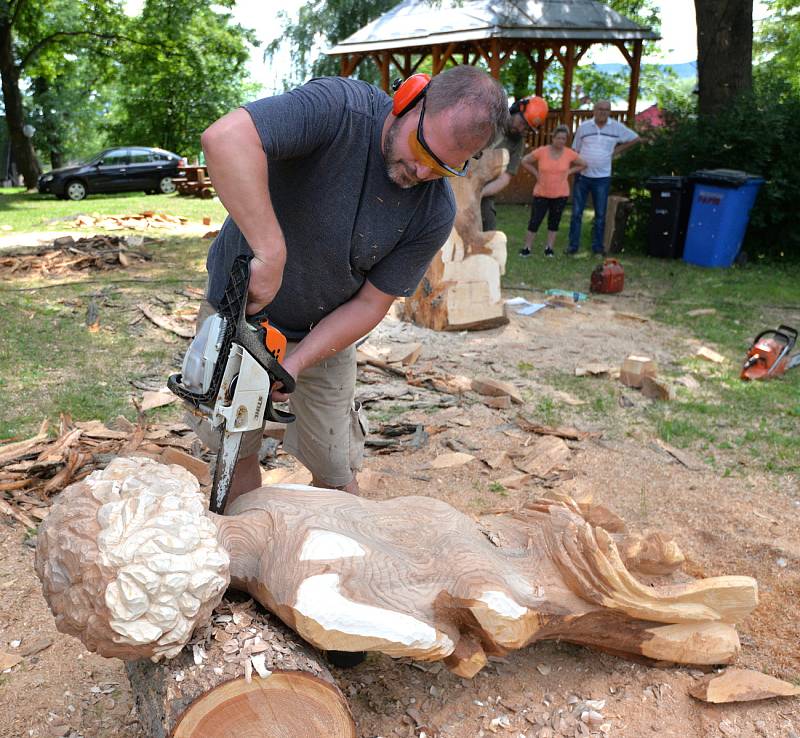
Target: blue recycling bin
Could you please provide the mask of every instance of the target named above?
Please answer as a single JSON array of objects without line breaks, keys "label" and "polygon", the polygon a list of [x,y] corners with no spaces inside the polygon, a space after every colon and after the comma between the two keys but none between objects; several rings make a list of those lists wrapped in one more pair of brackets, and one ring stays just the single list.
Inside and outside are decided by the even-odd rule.
[{"label": "blue recycling bin", "polygon": [[683,261],[706,267],[728,267],[733,264],[740,250],[749,220],[750,211],[764,179],[738,170],[715,169],[697,171],[690,176],[694,189],[683,255]]}]

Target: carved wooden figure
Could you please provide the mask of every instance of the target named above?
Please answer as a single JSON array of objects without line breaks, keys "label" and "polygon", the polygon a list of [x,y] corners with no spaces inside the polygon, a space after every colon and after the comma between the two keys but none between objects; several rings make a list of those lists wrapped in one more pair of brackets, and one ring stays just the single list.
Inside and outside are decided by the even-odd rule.
[{"label": "carved wooden figure", "polygon": [[500,290],[500,280],[505,271],[507,254],[505,234],[499,231],[483,232],[480,207],[480,194],[485,184],[500,175],[508,164],[508,151],[504,149],[491,149],[485,151],[480,160],[471,162],[469,172],[464,178],[450,178],[457,205],[457,214],[451,235],[432,261],[416,292],[405,301],[404,314],[408,321],[436,330],[484,329],[508,323]]},{"label": "carved wooden figure", "polygon": [[228,585],[246,591],[310,643],[325,650],[372,651],[430,661],[441,659],[455,673],[469,678],[482,668],[489,655],[500,655],[538,640],[555,638],[600,648],[620,655],[691,664],[730,663],[740,647],[734,625],[757,605],[756,581],[748,577],[726,576],[666,586],[645,586],[625,567],[620,549],[652,571],[673,569],[682,559],[672,542],[655,536],[645,540],[619,535],[620,520],[600,508],[582,507],[567,497],[541,499],[515,513],[485,517],[477,523],[440,500],[419,496],[375,502],[337,491],[293,485],[260,488],[237,498],[225,517],[208,513],[196,479],[180,466],[165,466],[148,458],[121,458],[62,492],[38,535],[36,568],[60,630],[80,637],[88,648],[106,656],[159,659],[177,654],[196,626],[207,619]]}]

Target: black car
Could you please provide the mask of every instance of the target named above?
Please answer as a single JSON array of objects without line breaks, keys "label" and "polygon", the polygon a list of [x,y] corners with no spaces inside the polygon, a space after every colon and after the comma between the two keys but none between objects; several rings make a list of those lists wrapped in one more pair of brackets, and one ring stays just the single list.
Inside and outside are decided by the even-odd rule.
[{"label": "black car", "polygon": [[157,148],[135,147],[108,148],[82,164],[53,170],[40,176],[38,180],[38,192],[54,194],[57,198],[78,201],[84,199],[88,194],[121,192],[142,190],[149,194],[158,193],[169,194],[176,190],[172,178],[178,175],[179,167],[185,166],[185,160],[176,154]]}]

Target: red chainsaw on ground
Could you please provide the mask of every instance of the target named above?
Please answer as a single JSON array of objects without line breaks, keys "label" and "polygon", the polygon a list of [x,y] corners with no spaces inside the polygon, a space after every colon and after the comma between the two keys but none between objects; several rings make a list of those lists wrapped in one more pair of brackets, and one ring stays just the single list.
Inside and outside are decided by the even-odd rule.
[{"label": "red chainsaw on ground", "polygon": [[782,324],[777,330],[767,330],[757,335],[747,355],[740,374],[742,380],[763,380],[782,375],[788,370],[800,364],[800,353],[790,356],[798,337],[798,330]]}]

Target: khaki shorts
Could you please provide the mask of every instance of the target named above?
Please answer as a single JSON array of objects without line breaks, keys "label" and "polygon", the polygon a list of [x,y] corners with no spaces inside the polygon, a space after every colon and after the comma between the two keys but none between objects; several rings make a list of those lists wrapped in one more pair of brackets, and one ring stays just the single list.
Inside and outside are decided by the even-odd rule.
[{"label": "khaki shorts", "polygon": [[[287,424],[283,444],[286,451],[294,456],[311,471],[316,483],[332,487],[343,487],[352,481],[363,460],[364,442],[368,431],[366,415],[361,407],[354,402],[356,375],[356,348],[352,345],[333,356],[304,371],[297,380],[295,391],[290,395],[289,406],[297,419],[292,423]],[[187,412],[187,421],[206,445],[213,451],[218,451],[218,437],[211,429],[209,422]],[[258,453],[263,437],[263,430],[245,432],[240,450],[240,459]],[[215,310],[205,300],[199,311],[197,327]],[[290,342],[287,347],[287,356],[299,345]]]}]

